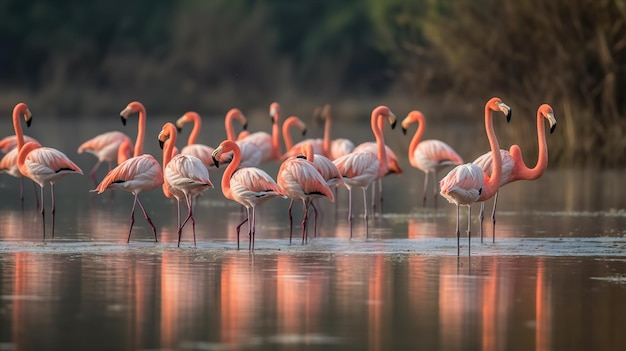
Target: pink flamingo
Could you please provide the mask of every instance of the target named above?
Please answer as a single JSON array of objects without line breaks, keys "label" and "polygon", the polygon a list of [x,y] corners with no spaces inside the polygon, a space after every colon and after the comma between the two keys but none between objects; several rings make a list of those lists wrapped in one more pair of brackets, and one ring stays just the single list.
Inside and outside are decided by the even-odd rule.
[{"label": "pink flamingo", "polygon": [[80,154],[84,152],[92,154],[98,158],[98,160],[91,170],[89,174],[94,185],[98,184],[95,174],[98,169],[103,162],[108,162],[108,171],[112,169],[112,164],[116,159],[118,155],[118,148],[123,142],[128,140],[130,143],[130,138],[125,134],[119,131],[111,131],[100,134],[86,141],[79,146],[77,152]]},{"label": "pink flamingo", "polygon": [[[306,237],[306,225],[308,218],[308,209],[313,199],[326,196],[333,203],[334,197],[326,181],[322,176],[313,162],[297,156],[293,156],[286,159],[281,165],[277,177],[277,182],[284,192],[291,200],[288,211],[290,222],[290,244],[292,237],[292,216],[291,211],[294,200],[301,200],[303,205],[302,236],[302,243],[303,245]],[[310,148],[307,155],[309,158],[313,157],[312,146],[309,142],[302,148]]]},{"label": "pink flamingo", "polygon": [[447,166],[464,164],[463,160],[454,149],[444,142],[436,139],[422,140],[423,133],[426,127],[426,122],[424,116],[420,111],[415,110],[410,112],[401,123],[403,133],[406,134],[409,125],[413,123],[418,123],[418,127],[410,143],[408,150],[408,157],[411,165],[425,173],[423,193],[423,205],[426,204],[428,182],[429,174],[433,174],[433,196],[436,207],[438,192],[438,187],[437,172]]},{"label": "pink flamingo", "polygon": [[[174,146],[176,142],[177,134],[176,128],[173,124],[168,122],[163,126],[158,138],[160,145],[163,149],[163,170],[164,180],[163,187],[166,197],[170,194],[177,198],[178,226],[177,232],[178,236],[178,248],[180,245],[182,230],[186,223],[191,219],[193,231],[194,245],[196,245],[195,228],[195,221],[193,215],[193,200],[213,186],[209,178],[209,174],[204,162],[195,156],[182,154],[174,155]],[[185,200],[189,213],[181,225],[180,220],[180,204],[181,199]]]},{"label": "pink flamingo", "polygon": [[[336,199],[336,193],[338,186],[345,185],[341,173],[335,164],[328,158],[322,155],[314,153],[313,146],[309,143],[302,145],[302,152],[307,160],[313,163],[324,179],[329,187],[330,188],[335,190],[335,194],[334,196]],[[314,198],[311,204],[314,211],[314,236],[316,236],[317,228],[317,209],[315,205],[315,200]]]},{"label": "pink flamingo", "polygon": [[134,195],[134,200],[130,216],[130,225],[127,242],[129,242],[134,222],[134,213],[137,202],[152,230],[154,237],[156,243],[157,241],[156,229],[139,198],[140,193],[160,187],[163,183],[163,174],[161,166],[155,158],[149,154],[143,154],[143,147],[145,135],[146,116],[146,109],[140,102],[132,101],[120,113],[124,126],[130,114],[138,113],[139,117],[137,137],[135,143],[133,157],[123,162],[110,171],[93,191],[99,194],[108,189],[121,189],[129,192]]},{"label": "pink flamingo", "polygon": [[262,157],[261,162],[276,161],[280,161],[282,155],[280,143],[280,129],[279,125],[280,117],[280,106],[277,102],[273,102],[270,106],[270,115],[272,122],[272,131],[271,135],[266,132],[258,132],[252,133],[246,137],[239,140],[241,146],[241,142],[246,143],[250,143],[256,146],[261,151]]},{"label": "pink flamingo", "polygon": [[471,205],[477,201],[483,196],[487,199],[494,195],[498,190],[502,176],[502,161],[500,155],[498,141],[493,128],[493,122],[492,120],[494,111],[502,111],[509,122],[511,115],[511,109],[498,98],[494,97],[489,100],[485,106],[485,127],[490,146],[493,159],[492,168],[492,177],[486,179],[483,170],[477,165],[470,163],[457,166],[453,169],[440,181],[441,195],[451,203],[457,204],[457,222],[456,226],[457,244],[457,255],[460,255],[460,239],[459,216],[459,209],[461,205],[468,207],[468,226],[467,230],[468,238],[468,253],[471,234]]},{"label": "pink flamingo", "polygon": [[222,177],[221,184],[222,190],[225,197],[246,207],[247,211],[247,218],[237,226],[237,246],[239,250],[239,232],[242,225],[247,222],[249,223],[249,249],[254,251],[255,225],[255,207],[261,203],[275,197],[286,197],[282,190],[274,180],[264,171],[255,167],[238,168],[241,158],[241,152],[236,142],[228,140],[225,140],[217,147],[213,153],[214,162],[217,164],[222,153],[232,151],[234,153],[232,161],[227,167]]},{"label": "pink flamingo", "polygon": [[[500,187],[512,182],[519,180],[534,180],[539,178],[546,170],[548,163],[548,149],[546,139],[544,119],[548,120],[550,127],[550,133],[553,133],[557,124],[552,107],[547,104],[542,104],[538,109],[536,114],[537,124],[537,135],[539,148],[537,164],[531,169],[524,163],[520,147],[517,145],[512,145],[509,150],[500,150],[500,154],[502,159],[502,177]],[[486,153],[476,159],[473,163],[480,166],[487,175],[491,176],[492,162],[493,158],[491,153]],[[498,191],[494,196],[494,201],[492,215],[492,234],[493,242],[495,242],[495,226],[496,220],[495,215],[498,196]],[[483,238],[483,229],[484,211],[485,203],[481,196],[478,201],[481,201],[480,222],[481,243]]]},{"label": "pink flamingo", "polygon": [[185,155],[191,155],[201,160],[204,165],[210,170],[215,170],[216,168],[212,160],[212,153],[214,148],[206,145],[197,143],[197,139],[200,133],[202,125],[202,120],[199,114],[193,111],[189,111],[176,120],[176,127],[180,133],[185,123],[193,123],[193,127],[188,139],[187,145],[180,150],[180,154]]},{"label": "pink flamingo", "polygon": [[324,136],[321,142],[322,153],[316,151],[316,154],[321,154],[332,160],[334,160],[344,155],[352,152],[355,147],[354,143],[350,140],[346,138],[340,138],[332,139],[331,135],[332,133],[332,119],[331,104],[326,104],[321,108],[314,109],[314,116],[317,118],[324,118]]},{"label": "pink flamingo", "polygon": [[388,107],[382,105],[377,107],[372,111],[371,118],[371,128],[376,140],[377,152],[377,156],[370,152],[354,152],[343,156],[333,161],[341,173],[344,182],[349,192],[349,208],[348,219],[352,237],[352,220],[353,216],[352,205],[352,187],[358,186],[362,188],[364,203],[364,214],[366,225],[368,220],[367,209],[367,198],[365,192],[368,186],[378,178],[382,177],[387,172],[386,167],[379,165],[387,165],[387,153],[385,149],[384,138],[384,133],[378,120],[383,120],[387,118],[393,127],[396,121],[395,115],[390,111]]},{"label": "pink flamingo", "polygon": [[40,186],[41,208],[43,232],[43,237],[45,241],[45,216],[44,187],[46,183],[50,183],[51,189],[52,238],[54,238],[55,220],[55,207],[54,184],[57,180],[69,174],[83,174],[82,170],[62,152],[56,149],[47,147],[42,147],[38,142],[30,142],[20,145],[23,141],[21,126],[19,122],[19,116],[24,114],[29,122],[32,116],[26,104],[20,103],[14,107],[14,126],[16,134],[18,138],[18,149],[17,167],[22,175],[29,178]]},{"label": "pink flamingo", "polygon": [[[23,192],[23,182],[24,176],[20,173],[17,162],[19,149],[27,142],[34,142],[40,145],[35,139],[24,135],[21,127],[20,118],[23,115],[28,128],[30,126],[32,119],[32,115],[26,104],[22,103],[17,103],[13,110],[12,119],[15,135],[3,138],[4,146],[8,147],[14,145],[2,158],[0,161],[0,172],[4,172],[20,180],[20,202],[23,208],[24,197]],[[35,192],[36,207],[39,208],[39,200],[37,196],[36,187]]]},{"label": "pink flamingo", "polygon": [[309,142],[313,139],[306,139],[297,143],[298,144],[294,145],[290,133],[290,129],[296,127],[300,129],[302,136],[306,135],[307,130],[307,126],[299,117],[295,116],[291,116],[286,118],[282,126],[282,131],[284,143],[287,151],[282,156],[282,160],[286,160],[288,158],[293,156],[297,156],[301,154],[302,144]]},{"label": "pink flamingo", "polygon": [[[384,146],[387,157],[387,162],[382,165],[381,175],[377,176],[376,180],[377,180],[379,191],[379,195],[378,202],[380,203],[382,211],[383,196],[382,178],[387,175],[392,174],[401,174],[402,170],[399,164],[398,158],[392,149],[386,145]],[[365,142],[358,145],[354,148],[353,152],[368,152],[377,155],[378,147],[376,142]],[[375,192],[376,188],[376,183],[374,183],[372,187],[372,209],[375,210],[376,208]],[[381,131],[384,131],[384,119],[378,119],[378,127]],[[395,124],[393,124],[391,129],[395,128]]]}]

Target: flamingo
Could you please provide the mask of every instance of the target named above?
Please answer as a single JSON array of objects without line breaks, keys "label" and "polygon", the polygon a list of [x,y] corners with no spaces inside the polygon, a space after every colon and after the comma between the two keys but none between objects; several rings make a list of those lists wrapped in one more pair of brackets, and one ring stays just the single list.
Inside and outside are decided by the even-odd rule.
[{"label": "flamingo", "polygon": [[127,242],[129,242],[134,222],[134,213],[137,202],[152,230],[156,242],[158,241],[155,227],[139,198],[140,193],[157,188],[163,184],[163,173],[160,165],[156,159],[150,154],[143,154],[143,147],[145,135],[146,116],[146,109],[139,101],[133,101],[126,106],[120,113],[123,125],[131,114],[138,113],[138,130],[134,150],[133,157],[123,162],[110,171],[93,191],[99,194],[103,193],[106,189],[121,189],[129,192],[134,195],[134,200],[130,216],[130,223]]},{"label": "flamingo", "polygon": [[[321,109],[319,108],[314,111],[314,116],[319,118],[320,117],[324,119],[324,136],[321,142],[322,154],[331,160],[336,159],[344,155],[352,152],[355,147],[354,143],[350,140],[346,138],[339,138],[333,139],[331,138],[332,128],[332,110],[330,104],[325,104]],[[317,154],[321,154],[318,151]]]},{"label": "flamingo", "polygon": [[130,142],[130,138],[122,132],[118,131],[110,131],[98,135],[86,141],[79,146],[77,150],[78,154],[85,152],[90,153],[97,157],[98,160],[89,173],[91,179],[95,186],[98,184],[95,174],[98,169],[103,162],[107,162],[109,171],[111,170],[112,164],[116,159],[118,155],[118,148],[123,142],[127,140]]},{"label": "flamingo", "polygon": [[333,161],[339,170],[343,178],[345,184],[349,192],[349,208],[348,219],[352,237],[352,220],[353,216],[352,205],[352,187],[358,186],[362,188],[364,203],[364,216],[367,225],[368,218],[367,211],[367,198],[365,192],[368,186],[378,178],[382,177],[386,171],[385,167],[379,165],[386,165],[388,161],[384,143],[384,134],[379,121],[387,118],[392,126],[395,126],[396,118],[387,106],[380,105],[373,110],[371,116],[371,128],[376,140],[377,156],[370,152],[358,151],[345,155]]},{"label": "flamingo", "polygon": [[459,165],[464,163],[463,160],[453,148],[446,143],[442,141],[434,139],[426,140],[421,140],[426,126],[426,122],[423,114],[419,111],[413,109],[405,118],[401,124],[403,132],[405,135],[410,124],[414,123],[418,123],[418,127],[410,143],[408,150],[408,157],[411,165],[425,173],[423,193],[423,205],[427,204],[426,203],[429,173],[433,175],[433,196],[436,206],[438,191],[437,171],[451,165]]},{"label": "flamingo", "polygon": [[[306,233],[306,225],[308,218],[308,209],[313,199],[326,196],[332,203],[334,200],[333,194],[327,183],[318,170],[314,163],[309,160],[295,156],[291,156],[282,163],[279,169],[277,177],[277,183],[291,200],[288,211],[290,222],[290,244],[292,237],[292,216],[291,211],[294,200],[301,200],[303,205],[302,236],[302,244],[304,244]],[[312,151],[313,147],[310,143],[306,143],[302,148],[308,148],[307,155],[310,159],[314,153]]]},{"label": "flamingo", "polygon": [[[500,150],[500,154],[502,159],[502,177],[500,187],[517,180],[533,180],[537,179],[543,174],[547,167],[548,163],[548,149],[546,139],[544,118],[548,120],[550,127],[550,133],[553,133],[557,124],[552,107],[547,104],[542,104],[538,109],[536,114],[537,124],[537,135],[539,148],[537,164],[531,169],[524,163],[520,147],[517,145],[512,145],[509,150]],[[480,166],[487,175],[491,175],[492,161],[492,157],[491,153],[486,153],[476,159],[473,163]],[[498,196],[498,191],[494,196],[494,201],[492,215],[492,234],[493,242],[495,242],[495,215]],[[483,227],[485,200],[481,201],[480,222],[481,243],[483,238]]]},{"label": "flamingo", "polygon": [[254,250],[255,226],[255,207],[260,204],[274,197],[286,197],[283,191],[269,174],[259,168],[253,167],[246,167],[237,169],[241,160],[241,152],[236,142],[228,140],[223,140],[213,153],[214,162],[217,164],[222,153],[226,152],[233,151],[233,159],[224,172],[221,182],[222,191],[225,197],[246,207],[248,217],[237,226],[237,246],[239,250],[239,232],[242,225],[247,222],[249,223],[249,250]]},{"label": "flamingo", "polygon": [[202,120],[199,114],[194,111],[189,111],[176,120],[176,128],[180,133],[184,124],[189,123],[193,123],[193,127],[188,139],[187,145],[181,149],[180,154],[187,155],[191,155],[201,160],[205,167],[212,171],[217,169],[214,164],[211,155],[215,148],[202,144],[195,143],[198,137],[202,126]]},{"label": "flamingo", "polygon": [[306,139],[294,145],[290,133],[290,129],[294,127],[298,127],[301,131],[302,136],[306,135],[307,130],[307,126],[299,117],[295,116],[291,116],[286,118],[282,126],[282,132],[286,150],[287,150],[281,157],[283,161],[292,156],[297,156],[301,154],[302,144],[309,142],[313,139]]},{"label": "flamingo", "polygon": [[280,144],[280,129],[279,125],[280,117],[280,106],[277,102],[273,102],[270,106],[270,115],[272,122],[272,131],[271,135],[266,132],[255,132],[239,140],[241,142],[254,144],[261,151],[262,157],[261,162],[276,161],[280,161],[282,154]]},{"label": "flamingo", "polygon": [[[302,152],[307,160],[313,163],[324,179],[329,187],[330,188],[335,190],[335,194],[334,196],[336,199],[336,191],[339,185],[345,185],[341,173],[335,164],[328,158],[322,155],[314,153],[313,146],[309,143],[307,143],[302,146]],[[314,236],[316,236],[317,228],[317,209],[315,205],[315,200],[314,198],[311,204],[314,211]]]},{"label": "flamingo", "polygon": [[51,189],[52,238],[54,238],[55,220],[55,208],[54,183],[59,179],[69,174],[83,174],[82,170],[62,152],[56,149],[47,147],[43,147],[37,142],[22,143],[24,142],[19,116],[23,114],[29,126],[32,120],[32,115],[26,104],[20,102],[14,107],[13,116],[14,127],[17,138],[17,166],[21,174],[36,183],[40,186],[41,207],[40,211],[42,215],[43,237],[45,241],[45,219],[44,188],[45,184],[49,182]]},{"label": "flamingo", "polygon": [[[24,177],[18,168],[17,162],[19,149],[27,142],[34,142],[40,145],[34,138],[23,135],[20,118],[23,114],[27,127],[30,127],[32,119],[32,115],[26,104],[20,102],[13,108],[12,119],[15,135],[3,138],[3,151],[12,145],[15,145],[4,155],[0,161],[0,172],[4,172],[20,180],[20,202],[23,208],[24,197],[23,194],[23,181]],[[36,187],[35,191],[36,207],[39,208],[39,200],[37,196]]]},{"label": "flamingo", "polygon": [[[391,174],[401,174],[402,170],[399,164],[398,158],[392,149],[386,145],[384,146],[387,157],[387,162],[380,167],[382,167],[381,174],[376,178],[379,190],[379,197],[378,202],[380,202],[382,208],[383,197],[382,190],[382,177]],[[360,144],[353,149],[353,152],[368,152],[377,155],[378,151],[378,147],[376,142],[365,142]],[[375,210],[376,206],[375,196],[376,182],[372,188],[372,209]],[[384,119],[378,119],[378,127],[381,131],[384,131]],[[395,124],[391,127],[394,128]]]},{"label": "flamingo", "polygon": [[487,199],[494,195],[498,190],[502,176],[502,161],[500,155],[498,141],[493,128],[493,111],[502,111],[509,122],[511,115],[511,111],[510,107],[503,103],[500,98],[494,97],[485,104],[485,127],[490,146],[493,159],[491,177],[485,177],[483,170],[478,165],[470,163],[457,166],[448,173],[440,182],[440,194],[450,202],[456,204],[457,208],[457,221],[456,225],[457,247],[457,256],[460,255],[459,209],[461,205],[468,207],[468,226],[467,230],[469,247],[471,228],[471,205],[483,197]]},{"label": "flamingo", "polygon": [[[196,245],[195,228],[195,221],[193,217],[193,200],[213,186],[209,178],[209,173],[204,163],[197,157],[190,155],[179,154],[174,156],[173,151],[177,136],[176,126],[169,122],[164,124],[158,138],[160,145],[163,149],[163,170],[164,180],[163,187],[166,197],[170,194],[174,196],[177,200],[178,224],[177,232],[178,236],[178,248],[180,245],[182,230],[186,223],[191,219],[194,241],[194,246]],[[181,225],[180,220],[180,200],[185,199],[189,213]]]}]

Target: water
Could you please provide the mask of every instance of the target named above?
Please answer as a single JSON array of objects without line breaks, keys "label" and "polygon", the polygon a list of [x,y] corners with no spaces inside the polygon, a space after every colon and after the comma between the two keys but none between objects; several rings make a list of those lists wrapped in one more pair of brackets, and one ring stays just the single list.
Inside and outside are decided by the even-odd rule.
[{"label": "water", "polygon": [[[429,199],[428,208],[421,207],[422,175],[402,158],[405,174],[386,178],[383,214],[372,217],[367,228],[362,217],[356,217],[353,238],[348,238],[346,191],[339,191],[337,211],[332,203],[322,202],[317,236],[300,245],[300,205],[294,211],[294,243],[288,244],[287,200],[274,199],[259,208],[255,253],[248,253],[246,237],[242,236],[242,250],[237,251],[235,225],[243,218],[240,208],[222,197],[220,189],[209,190],[196,205],[197,248],[193,246],[191,231],[185,228],[180,249],[176,247],[175,208],[157,189],[142,197],[159,231],[159,243],[154,243],[148,226],[138,210],[130,244],[126,244],[132,195],[122,192],[93,195],[88,177],[69,176],[59,181],[55,188],[57,199],[56,237],[42,240],[40,213],[35,209],[31,183],[25,182],[25,208],[19,209],[17,181],[3,174],[0,183],[0,350],[62,349],[119,350],[435,350],[516,350],[587,349],[621,350],[626,343],[626,216],[621,171],[549,170],[539,181],[508,184],[499,197],[496,241],[478,239],[478,220],[473,219],[471,253],[468,257],[467,237],[462,235],[461,257],[456,257],[456,208],[440,198],[436,210]],[[73,152],[81,141],[104,130],[121,129],[117,121],[56,123],[35,120],[30,135],[64,151],[88,173],[95,159]],[[149,125],[146,151],[158,155],[156,137],[164,119]],[[210,136],[205,143],[223,137],[219,119],[205,124]],[[356,142],[368,139],[366,127],[350,129]],[[407,147],[409,137],[394,137],[391,144],[397,151]],[[354,196],[357,214],[363,213],[361,195],[357,191]],[[59,128],[65,128],[79,139],[59,137]],[[262,166],[275,176],[278,165]],[[215,184],[219,184],[220,172],[210,175]],[[40,134],[34,133],[35,122],[41,124]],[[486,233],[491,234],[491,223],[485,223]],[[467,215],[461,210],[462,229]]]}]

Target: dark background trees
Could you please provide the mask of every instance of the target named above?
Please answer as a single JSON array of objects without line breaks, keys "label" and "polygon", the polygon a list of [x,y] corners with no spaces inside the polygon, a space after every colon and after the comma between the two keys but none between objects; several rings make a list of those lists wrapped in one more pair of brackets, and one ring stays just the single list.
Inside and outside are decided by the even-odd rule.
[{"label": "dark background trees", "polygon": [[[141,99],[155,111],[177,114],[191,108],[218,114],[233,106],[244,108],[263,106],[274,100],[296,102],[308,105],[364,99],[393,103],[404,102],[404,106],[428,109],[437,104],[440,114],[429,117],[443,123],[445,115],[472,120],[476,117],[468,113],[494,94],[514,104],[516,116],[534,116],[536,108],[545,101],[553,106],[559,122],[558,137],[550,138],[551,159],[563,164],[582,165],[623,166],[625,162],[626,104],[620,96],[625,84],[626,2],[618,0],[543,1],[489,0],[456,1],[448,0],[328,0],[306,1],[270,0],[137,0],[131,1],[109,0],[0,0],[0,108],[8,113],[18,99],[45,105],[47,114],[65,116],[110,114],[111,106],[121,106],[131,99]],[[535,140],[520,137],[533,134],[534,119],[522,117],[521,127],[506,129],[523,148],[534,148]]]}]

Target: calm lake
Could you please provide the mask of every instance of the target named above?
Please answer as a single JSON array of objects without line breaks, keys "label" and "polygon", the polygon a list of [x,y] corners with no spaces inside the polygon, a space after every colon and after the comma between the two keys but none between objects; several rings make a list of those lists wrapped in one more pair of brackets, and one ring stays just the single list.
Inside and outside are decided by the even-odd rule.
[{"label": "calm lake", "polygon": [[[364,225],[361,191],[354,191],[355,218],[352,239],[347,222],[347,190],[340,189],[335,203],[320,201],[317,235],[300,244],[301,204],[294,205],[294,241],[289,245],[288,199],[273,199],[258,208],[255,252],[249,253],[244,232],[241,249],[237,251],[235,226],[244,218],[240,207],[224,198],[219,187],[222,171],[210,174],[216,188],[206,192],[196,204],[196,247],[189,225],[184,230],[180,249],[176,247],[176,206],[157,189],[141,196],[157,228],[160,241],[156,244],[139,208],[129,245],[126,241],[133,195],[120,191],[94,195],[90,177],[70,175],[56,182],[56,238],[43,240],[41,215],[35,208],[32,182],[24,181],[24,207],[19,204],[19,181],[7,175],[0,175],[0,350],[523,350],[623,350],[626,342],[626,213],[623,171],[568,170],[550,169],[537,181],[512,183],[503,188],[499,198],[495,244],[489,235],[481,244],[478,234],[478,204],[473,207],[471,256],[465,232],[467,211],[461,208],[461,256],[457,258],[455,230],[457,208],[439,196],[436,209],[430,197],[425,208],[421,203],[423,174],[409,165],[405,151],[411,137],[387,128],[388,144],[396,151],[405,173],[384,178],[384,207]],[[109,119],[47,120],[34,111],[33,125],[24,132],[64,152],[88,173],[96,158],[75,152],[82,141],[108,130],[120,130],[135,138],[136,117],[124,128],[115,112]],[[460,125],[446,131],[426,130],[426,137],[448,141],[469,162],[489,147],[481,125],[469,129],[476,139],[462,138],[468,127]],[[360,126],[338,124],[335,136],[347,136],[357,143],[373,139],[367,115]],[[221,117],[205,120],[202,142],[215,147],[225,136]],[[149,116],[145,151],[161,158],[156,138],[166,118]],[[269,130],[269,123],[263,115],[251,119],[249,130]],[[0,126],[3,135],[13,134],[9,117]],[[259,166],[275,177],[279,164],[274,163]],[[320,137],[321,129],[312,126],[309,137]],[[184,130],[177,145],[182,147],[190,130]],[[50,191],[46,186],[45,210],[50,208]],[[104,164],[97,175],[100,180],[107,170]],[[488,219],[484,227],[490,236],[492,226]],[[487,202],[486,218],[490,216],[492,201]],[[525,155],[526,162],[534,164],[533,155]]]}]

